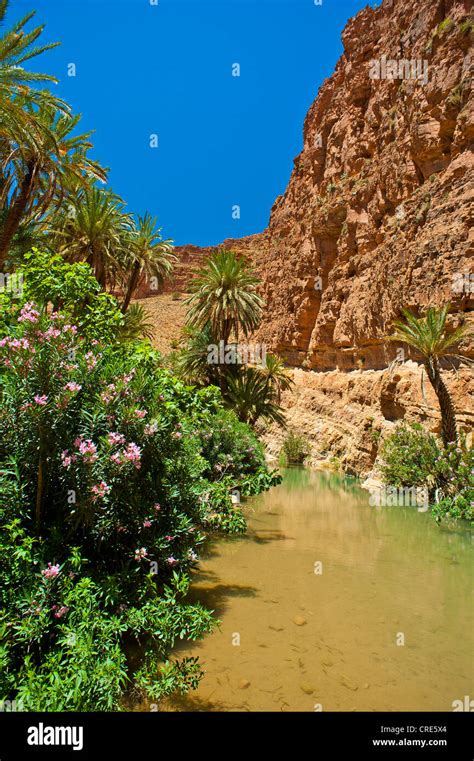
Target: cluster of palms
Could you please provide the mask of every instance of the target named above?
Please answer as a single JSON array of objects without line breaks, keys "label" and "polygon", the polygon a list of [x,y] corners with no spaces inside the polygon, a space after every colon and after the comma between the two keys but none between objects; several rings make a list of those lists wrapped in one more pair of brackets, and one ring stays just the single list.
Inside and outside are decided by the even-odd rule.
[{"label": "cluster of palms", "polygon": [[[53,249],[61,253],[67,261],[85,261],[90,264],[101,286],[109,290],[119,289],[123,294],[122,311],[126,312],[137,289],[145,276],[155,277],[158,286],[171,271],[173,260],[171,241],[162,239],[155,220],[147,214],[136,219],[125,211],[125,202],[105,186],[108,172],[88,155],[91,148],[90,133],[78,134],[79,116],[72,114],[69,105],[46,89],[38,89],[38,84],[56,81],[52,76],[26,70],[23,65],[56,45],[36,44],[44,28],[40,26],[28,32],[24,29],[35,13],[30,13],[0,37],[0,271],[7,272],[20,265],[23,254],[35,245]],[[4,22],[9,0],[0,0],[0,23]]]},{"label": "cluster of palms", "polygon": [[[7,273],[21,265],[22,258],[34,245],[61,253],[68,262],[85,261],[90,264],[101,288],[123,293],[121,308],[127,315],[132,332],[146,331],[143,309],[136,304],[129,310],[130,303],[145,277],[155,278],[157,289],[171,272],[174,259],[171,241],[162,239],[154,218],[147,214],[137,218],[126,212],[123,200],[106,187],[107,171],[89,156],[91,133],[77,133],[80,116],[72,114],[69,104],[38,85],[57,82],[52,76],[24,69],[25,64],[58,44],[37,44],[43,30],[42,26],[25,31],[33,13],[28,14],[0,36],[0,272]],[[176,362],[181,375],[192,382],[218,384],[228,404],[234,407],[242,420],[253,423],[261,416],[283,423],[279,396],[291,383],[279,357],[267,355],[265,366],[210,365],[207,361],[207,346],[250,336],[259,325],[263,304],[257,292],[257,279],[244,260],[227,251],[216,251],[193,281],[183,345]],[[441,377],[441,362],[468,333],[464,326],[453,332],[446,331],[447,306],[440,310],[430,309],[424,317],[418,318],[406,311],[392,338],[409,345],[422,355],[427,374],[438,398],[442,417],[442,433],[445,443],[457,440],[455,413],[449,392]],[[4,23],[9,0],[0,0],[0,24]]]},{"label": "cluster of palms", "polygon": [[188,382],[218,385],[222,392],[225,403],[234,410],[241,420],[252,425],[261,417],[283,424],[284,420],[280,405],[281,392],[289,388],[292,382],[280,358],[266,353],[264,362],[260,364],[209,363],[209,348],[222,342],[224,346],[238,345],[240,336],[247,340],[258,327],[262,316],[263,302],[257,291],[258,279],[245,259],[228,250],[222,249],[215,251],[196,274],[190,285],[191,294],[187,300],[188,311],[181,349],[176,358],[175,368]]}]

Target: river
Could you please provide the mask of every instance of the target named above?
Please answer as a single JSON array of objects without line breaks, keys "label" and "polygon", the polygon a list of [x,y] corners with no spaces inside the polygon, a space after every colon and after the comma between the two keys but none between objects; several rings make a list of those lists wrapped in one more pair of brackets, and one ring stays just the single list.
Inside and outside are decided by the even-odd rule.
[{"label": "river", "polygon": [[424,711],[452,710],[453,702],[473,693],[473,610],[471,593],[474,567],[470,532],[452,532],[438,528],[428,513],[420,513],[414,508],[370,507],[367,493],[358,487],[357,482],[332,474],[299,469],[286,469],[282,485],[246,502],[245,509],[249,526],[246,536],[211,540],[193,578],[190,597],[214,610],[222,625],[200,642],[178,646],[175,656],[199,656],[206,674],[195,692],[165,702],[163,710],[184,711]]}]

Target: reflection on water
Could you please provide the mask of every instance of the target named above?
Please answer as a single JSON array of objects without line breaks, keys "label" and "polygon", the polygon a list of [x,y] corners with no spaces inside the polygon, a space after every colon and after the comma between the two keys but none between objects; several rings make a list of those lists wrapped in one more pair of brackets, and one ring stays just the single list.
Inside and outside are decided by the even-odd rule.
[{"label": "reflection on water", "polygon": [[452,710],[452,701],[473,694],[473,610],[471,596],[473,561],[470,535],[440,530],[428,515],[411,508],[375,508],[368,505],[368,495],[352,481],[328,474],[292,469],[285,471],[283,484],[246,503],[250,529],[246,536],[215,540],[210,546],[194,579],[191,596],[215,611],[222,626],[199,643],[184,644],[175,655],[198,655],[206,673],[197,691],[185,697],[167,701],[164,710],[289,711],[314,711],[320,703],[324,711],[355,710]]}]

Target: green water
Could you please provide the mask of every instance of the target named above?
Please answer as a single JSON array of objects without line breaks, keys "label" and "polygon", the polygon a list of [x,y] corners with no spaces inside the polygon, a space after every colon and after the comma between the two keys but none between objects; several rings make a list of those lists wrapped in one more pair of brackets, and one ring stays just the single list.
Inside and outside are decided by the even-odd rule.
[{"label": "green water", "polygon": [[429,711],[452,710],[452,702],[473,694],[473,608],[472,604],[473,554],[470,534],[462,531],[454,533],[436,527],[429,514],[418,513],[414,508],[376,508],[369,506],[368,494],[351,481],[330,474],[294,469],[285,471],[283,484],[245,504],[249,527],[247,536],[214,540],[208,548],[193,581],[191,597],[214,609],[221,622],[220,628],[200,642],[178,648],[176,655],[198,655],[206,672],[197,692],[167,702],[163,710],[290,711],[390,710]]}]

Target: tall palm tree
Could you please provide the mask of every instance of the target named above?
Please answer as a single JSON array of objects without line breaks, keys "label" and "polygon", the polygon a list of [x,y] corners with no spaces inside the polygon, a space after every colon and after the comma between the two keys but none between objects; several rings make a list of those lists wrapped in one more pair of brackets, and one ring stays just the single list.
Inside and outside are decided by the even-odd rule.
[{"label": "tall palm tree", "polygon": [[36,122],[46,128],[43,136],[33,141],[28,145],[14,146],[3,166],[3,184],[0,195],[0,201],[8,211],[0,233],[0,265],[4,262],[9,250],[13,237],[22,221],[41,217],[51,204],[60,205],[63,199],[66,187],[71,183],[86,185],[91,179],[105,182],[106,172],[99,164],[88,157],[87,152],[92,146],[89,139],[91,133],[71,135],[81,117],[56,111],[50,104],[43,104],[34,112],[32,106],[25,99],[24,106],[25,113],[34,113]]},{"label": "tall palm tree", "polygon": [[254,274],[245,259],[237,257],[236,253],[223,249],[215,251],[208,259],[191,283],[191,295],[186,301],[189,307],[187,318],[188,324],[203,328],[209,324],[213,336],[216,341],[223,340],[226,345],[232,332],[237,339],[240,329],[246,336],[258,327],[262,313],[263,301],[257,292],[258,279]]},{"label": "tall palm tree", "polygon": [[122,306],[122,313],[126,312],[133,296],[145,276],[156,277],[158,287],[163,284],[165,278],[170,275],[176,258],[172,253],[173,248],[171,240],[163,240],[160,235],[161,229],[156,227],[156,220],[147,213],[142,217],[138,217],[138,223],[133,225],[130,232],[125,241],[126,249],[123,270],[125,274],[124,283],[124,300]]},{"label": "tall palm tree", "polygon": [[[36,123],[34,115],[25,113],[22,102],[18,100],[18,96],[37,106],[47,103],[58,110],[69,111],[69,106],[49,92],[36,90],[30,85],[42,82],[58,82],[53,76],[23,69],[24,63],[59,45],[59,43],[52,43],[41,45],[35,45],[44,30],[44,25],[39,26],[27,33],[24,28],[36,13],[32,11],[22,18],[0,37],[0,149],[4,154],[5,146],[4,141],[14,140],[19,145],[25,142],[30,143],[32,139],[42,137],[45,133],[44,129]],[[9,3],[9,0],[0,0],[0,24],[4,23]]]},{"label": "tall palm tree", "polygon": [[450,306],[447,305],[439,309],[429,308],[424,317],[418,317],[406,309],[402,309],[404,320],[399,320],[394,323],[395,332],[387,338],[393,341],[404,343],[413,348],[422,355],[424,365],[430,382],[437,396],[440,408],[442,421],[442,436],[444,444],[457,441],[457,430],[455,412],[450,393],[442,378],[441,373],[440,361],[444,358],[452,358],[466,359],[452,351],[462,340],[473,335],[471,331],[467,325],[463,325],[451,332],[447,332],[446,321]]},{"label": "tall palm tree", "polygon": [[265,358],[265,362],[260,369],[260,371],[267,380],[269,384],[274,390],[276,398],[279,403],[281,399],[281,393],[286,390],[290,389],[294,382],[289,375],[287,370],[284,365],[282,360],[279,356],[271,354],[267,354]]},{"label": "tall palm tree", "polygon": [[69,205],[64,207],[51,223],[53,240],[59,251],[70,261],[85,261],[90,264],[98,281],[103,288],[114,284],[117,274],[121,269],[121,262],[126,252],[125,242],[132,228],[133,218],[124,212],[124,202],[110,190],[91,187],[82,190],[70,199]]}]

